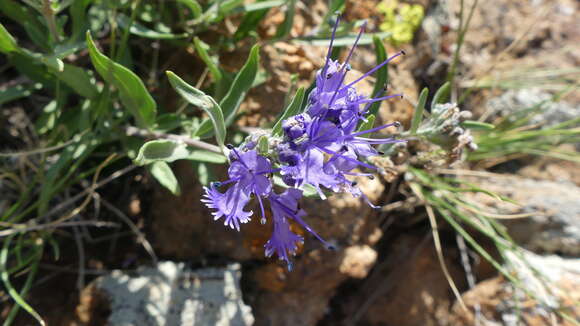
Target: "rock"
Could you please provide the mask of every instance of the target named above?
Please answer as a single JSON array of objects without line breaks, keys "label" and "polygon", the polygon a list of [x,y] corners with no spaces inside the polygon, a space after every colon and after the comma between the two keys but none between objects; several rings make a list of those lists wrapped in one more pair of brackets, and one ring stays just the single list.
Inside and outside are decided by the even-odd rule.
[{"label": "rock", "polygon": [[[540,157],[531,164],[518,169],[517,174],[526,178],[547,180],[559,182],[573,182],[576,186],[580,186],[580,164],[575,162],[562,160],[548,157]],[[561,149],[570,151],[574,150],[571,145]]]},{"label": "rock", "polygon": [[[254,319],[250,307],[246,306],[242,300],[239,286],[240,266],[236,263],[223,268],[207,268],[196,270],[187,269],[183,263],[168,262],[160,262],[156,267],[149,267],[138,269],[134,275],[119,271],[115,271],[109,275],[96,279],[84,292],[77,313],[81,321],[90,324],[103,317],[99,312],[110,310],[107,325],[207,325],[236,326],[253,325]],[[109,308],[102,308],[106,300]]]},{"label": "rock", "polygon": [[[331,313],[327,314],[324,325],[386,325],[413,326],[444,325],[448,317],[450,308],[455,299],[440,266],[433,244],[432,237],[420,237],[404,233],[392,239],[391,244],[386,249],[386,256],[373,269],[368,277],[364,281],[350,284],[351,286],[333,300],[334,305]],[[457,263],[459,259],[457,250],[444,246],[443,251],[448,269],[460,291],[465,288],[465,275],[461,266]]]},{"label": "rock", "polygon": [[368,245],[361,245],[357,246],[353,246],[346,248],[344,257],[339,268],[341,273],[353,278],[362,279],[366,277],[370,269],[376,261],[377,257],[377,252]]},{"label": "rock", "polygon": [[491,117],[502,117],[510,115],[520,111],[532,108],[545,101],[546,103],[543,108],[534,116],[530,120],[529,124],[534,125],[539,124],[544,128],[576,118],[580,112],[580,106],[574,106],[568,103],[562,101],[556,102],[550,101],[554,95],[536,88],[531,89],[509,90],[498,97],[492,98],[488,100],[487,105]]},{"label": "rock", "polygon": [[580,201],[580,188],[571,183],[565,182],[539,181],[514,177],[503,176],[495,178],[478,179],[478,184],[482,188],[515,200],[519,205],[502,202],[483,194],[466,195],[469,200],[476,203],[480,206],[484,206],[483,211],[502,214],[527,214],[529,217],[510,218],[504,216],[499,220],[508,227],[508,231],[517,243],[535,252],[544,253],[557,253],[565,255],[576,256],[580,255]]},{"label": "rock", "polygon": [[[567,314],[573,319],[579,320],[580,314],[580,309],[577,304],[580,299],[580,259],[568,259],[555,256],[540,256],[524,250],[523,257],[546,278],[549,287],[545,287],[542,283],[526,265],[512,253],[508,253],[507,259],[514,263],[514,271],[518,278],[522,280],[522,285],[536,296],[539,300],[528,297],[520,290],[515,287],[500,276],[483,281],[462,296],[463,300],[471,312],[477,309],[481,310],[480,324],[485,326],[500,325],[520,325],[541,326],[550,324],[567,325],[574,325],[573,322],[564,320],[549,308],[556,308]],[[474,313],[466,313],[455,303],[452,319],[455,325],[474,325],[476,317]]]}]

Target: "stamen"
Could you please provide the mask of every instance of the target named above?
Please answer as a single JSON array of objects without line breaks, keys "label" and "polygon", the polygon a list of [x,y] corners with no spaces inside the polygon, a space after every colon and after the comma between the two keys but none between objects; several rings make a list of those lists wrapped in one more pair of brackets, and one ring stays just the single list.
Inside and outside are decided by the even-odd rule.
[{"label": "stamen", "polygon": [[238,159],[238,160],[246,169],[251,170],[243,161],[240,156],[237,150],[232,146],[232,148],[230,148],[234,153]]},{"label": "stamen", "polygon": [[403,143],[407,141],[405,140],[396,139],[390,138],[378,139],[374,139],[359,137],[355,137],[353,141],[353,143],[357,143],[374,144],[378,144],[399,143]]},{"label": "stamen", "polygon": [[[344,172],[342,173],[346,175],[357,176],[361,176],[370,177],[374,177],[374,175],[369,173],[365,173],[349,172]],[[356,182],[353,182],[353,186],[356,185]]]},{"label": "stamen", "polygon": [[370,129],[354,133],[350,135],[356,137],[356,136],[368,133],[370,133],[386,128],[393,126],[398,127],[400,127],[400,122],[396,122],[398,121],[395,122]]},{"label": "stamen", "polygon": [[272,174],[278,172],[282,170],[281,168],[277,168],[275,169],[265,170],[253,173],[257,175],[262,174]]},{"label": "stamen", "polygon": [[363,79],[374,73],[376,71],[397,57],[406,53],[404,51],[400,51],[372,69],[354,81],[343,87],[343,89],[346,89],[357,83]]},{"label": "stamen", "polygon": [[261,217],[262,215],[260,222],[262,225],[267,223],[266,222],[265,212],[262,200],[260,195],[257,194],[257,196],[261,211]]},{"label": "stamen", "polygon": [[320,241],[328,248],[333,248],[333,246],[326,241],[320,236],[307,224],[305,222],[301,217],[296,214],[298,213],[294,211],[290,208],[285,205],[281,202],[277,200],[273,201],[278,205],[285,211],[289,214],[289,217],[293,219],[297,222],[305,229],[313,235]]},{"label": "stamen", "polygon": [[336,155],[337,155],[344,159],[365,167],[367,168],[376,170],[377,169],[376,167],[365,163],[355,159],[348,157],[336,152],[326,149],[320,147],[316,147],[323,151],[329,154]]},{"label": "stamen", "polygon": [[[326,76],[328,65],[332,51],[333,47],[333,43],[335,38],[337,27],[339,24],[340,20],[340,16],[341,15],[337,14],[335,25],[334,25],[331,37],[330,43],[327,54],[325,62],[322,73],[322,76]],[[325,80],[323,77],[322,82],[321,89],[323,89]]]},{"label": "stamen", "polygon": [[402,97],[402,94],[396,94],[392,95],[383,97],[369,99],[365,99],[355,102],[351,103],[357,105],[358,105],[366,103],[372,103],[381,101],[396,97]]},{"label": "stamen", "polygon": [[238,178],[233,178],[226,181],[220,182],[215,182],[213,183],[215,187],[220,187],[226,185],[230,183],[239,181],[243,177],[236,177]]},{"label": "stamen", "polygon": [[[360,38],[364,32],[367,24],[366,20],[362,25],[355,41],[349,52],[349,53],[346,59],[341,68],[341,69],[347,65],[360,39]],[[339,83],[338,84],[332,97],[329,103],[331,103],[328,105],[332,106],[334,100],[339,91],[339,90],[343,83],[346,76],[346,72],[344,72]],[[348,68],[347,72],[350,70]]]}]

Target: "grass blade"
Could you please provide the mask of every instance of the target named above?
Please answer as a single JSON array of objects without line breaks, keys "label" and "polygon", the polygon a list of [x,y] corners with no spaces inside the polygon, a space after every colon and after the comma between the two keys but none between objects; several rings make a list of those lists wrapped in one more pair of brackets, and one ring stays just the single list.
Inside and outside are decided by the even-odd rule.
[{"label": "grass blade", "polygon": [[425,106],[429,92],[428,88],[424,88],[421,92],[419,97],[418,102],[413,114],[410,132],[411,135],[414,135],[418,129],[422,120]]},{"label": "grass blade", "polygon": [[[7,264],[8,254],[10,246],[11,241],[13,237],[11,236],[4,241],[4,245],[0,254],[0,276],[8,293],[16,303],[25,310],[38,321],[40,325],[45,326],[46,324],[39,314],[30,306],[14,288],[10,282]],[[4,325],[9,325],[5,321]],[[34,273],[31,271],[29,275]]]}]

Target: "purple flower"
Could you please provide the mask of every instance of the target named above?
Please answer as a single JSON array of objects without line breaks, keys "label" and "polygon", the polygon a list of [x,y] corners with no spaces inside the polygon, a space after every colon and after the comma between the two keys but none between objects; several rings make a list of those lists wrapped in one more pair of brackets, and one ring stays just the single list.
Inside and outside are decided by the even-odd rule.
[{"label": "purple flower", "polygon": [[288,269],[291,270],[292,265],[289,259],[288,254],[294,255],[297,248],[297,244],[303,242],[303,238],[297,235],[290,230],[289,219],[293,220],[299,224],[318,239],[329,248],[333,248],[324,240],[309,226],[305,222],[302,217],[306,215],[304,211],[299,208],[298,201],[302,196],[302,191],[292,188],[279,195],[272,192],[269,198],[272,212],[274,228],[271,238],[265,245],[265,256],[270,257],[274,252],[282,260],[286,261],[288,265]]},{"label": "purple flower", "polygon": [[[397,53],[352,82],[345,84],[346,77],[350,70],[349,61],[366,25],[363,25],[344,63],[330,59],[338,21],[333,30],[330,44],[324,66],[316,75],[316,85],[309,95],[307,108],[303,112],[282,121],[283,138],[269,138],[268,143],[274,150],[268,149],[269,153],[275,152],[269,158],[259,155],[256,149],[259,141],[264,133],[250,135],[244,144],[237,149],[229,147],[231,164],[228,171],[229,179],[223,182],[216,182],[205,188],[204,202],[211,210],[215,220],[224,217],[224,224],[239,231],[240,225],[249,221],[253,212],[243,210],[251,198],[257,198],[261,209],[262,223],[266,222],[263,198],[268,199],[272,213],[273,231],[271,237],[264,246],[266,256],[276,255],[292,267],[290,257],[295,254],[298,246],[304,239],[290,230],[292,220],[330,248],[329,244],[324,240],[303,220],[305,213],[299,206],[298,201],[303,195],[300,189],[308,185],[316,189],[320,197],[325,199],[325,190],[350,193],[355,197],[364,199],[370,206],[375,207],[350,178],[354,176],[365,176],[372,178],[372,174],[355,169],[378,169],[365,161],[369,157],[382,154],[372,146],[402,141],[391,138],[373,139],[366,135],[399,123],[388,124],[362,131],[356,131],[362,120],[367,121],[365,117],[370,104],[400,96],[399,94],[371,98],[357,93],[355,85],[404,52]],[[273,192],[271,178],[275,172],[280,172],[283,182],[291,188],[280,194]],[[217,187],[230,185],[223,194]]]},{"label": "purple flower", "polygon": [[219,220],[222,216],[226,217],[223,224],[239,231],[240,229],[240,223],[246,223],[250,221],[250,218],[253,213],[252,211],[247,212],[243,210],[249,199],[248,194],[237,185],[232,186],[223,194],[216,189],[215,183],[212,183],[209,188],[204,187],[205,193],[204,197],[201,201],[205,203],[207,207],[216,210],[211,214],[214,216],[214,220]]},{"label": "purple flower", "polygon": [[[237,149],[231,147],[231,156],[232,160],[237,159],[231,163],[228,172],[230,179],[224,182],[218,182],[210,184],[210,188],[204,187],[205,193],[203,201],[207,207],[217,210],[212,213],[215,221],[225,215],[224,224],[239,231],[239,227],[240,223],[248,223],[253,211],[247,212],[243,210],[246,205],[249,201],[249,196],[254,193],[258,199],[260,205],[262,216],[262,223],[265,223],[265,219],[264,208],[261,197],[266,196],[272,191],[272,185],[270,179],[264,175],[269,174],[277,171],[272,169],[270,161],[264,157],[257,154],[256,150],[249,150],[240,154]],[[234,183],[225,193],[220,193],[216,187]]]}]

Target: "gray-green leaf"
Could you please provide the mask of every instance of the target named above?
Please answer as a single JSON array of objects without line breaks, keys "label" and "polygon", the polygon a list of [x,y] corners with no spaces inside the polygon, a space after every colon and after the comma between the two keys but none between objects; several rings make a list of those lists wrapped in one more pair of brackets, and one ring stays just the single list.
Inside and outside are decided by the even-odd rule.
[{"label": "gray-green leaf", "polygon": [[162,161],[159,161],[152,164],[150,168],[151,173],[159,183],[167,189],[173,194],[177,196],[181,194],[181,190],[178,182],[171,168],[167,163]]},{"label": "gray-green leaf", "polygon": [[100,52],[96,47],[89,32],[86,33],[87,43],[91,60],[97,71],[107,82],[115,86],[119,91],[121,101],[134,117],[139,125],[146,128],[150,127],[155,123],[156,109],[156,103],[139,77],[127,68],[115,62]]},{"label": "gray-green leaf", "polygon": [[[223,115],[225,118],[225,125],[228,126],[233,122],[239,107],[245,96],[247,91],[251,88],[258,72],[259,58],[259,45],[254,45],[246,62],[235,78],[228,92],[220,102],[220,105],[223,110]],[[202,123],[196,134],[196,135],[201,137],[206,136],[211,132],[211,123],[208,119],[202,122]]]},{"label": "gray-green leaf", "polygon": [[136,158],[135,159],[135,163],[139,165],[144,165],[159,161],[167,162],[171,162],[182,159],[211,163],[221,164],[226,162],[226,157],[220,154],[204,150],[190,149],[186,144],[172,140],[166,139],[149,141],[142,145]]},{"label": "gray-green leaf", "polygon": [[211,126],[213,123],[213,129],[215,130],[216,140],[219,146],[223,148],[226,135],[226,131],[223,113],[219,104],[211,97],[187,83],[171,71],[167,71],[166,73],[173,88],[186,100],[193,105],[197,106],[204,110],[209,115],[210,119],[209,130],[211,130]]}]

